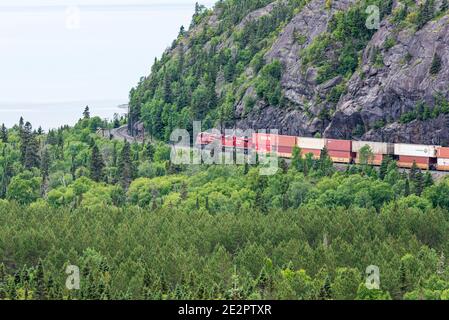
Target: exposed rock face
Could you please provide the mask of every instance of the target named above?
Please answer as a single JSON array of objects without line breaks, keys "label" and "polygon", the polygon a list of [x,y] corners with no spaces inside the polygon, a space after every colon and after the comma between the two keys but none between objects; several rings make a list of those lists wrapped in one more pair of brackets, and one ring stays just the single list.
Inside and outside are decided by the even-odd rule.
[{"label": "exposed rock face", "polygon": [[[357,124],[362,124],[367,131],[362,138],[395,142],[400,141],[418,143],[438,143],[442,141],[446,141],[449,133],[448,118],[442,116],[435,120],[424,122],[415,121],[405,125],[398,124],[399,119],[402,114],[412,110],[421,99],[430,105],[434,105],[434,96],[437,91],[449,99],[449,15],[441,19],[430,22],[421,30],[415,33],[410,30],[403,30],[396,35],[392,32],[393,26],[385,21],[364,51],[361,71],[354,74],[348,85],[348,92],[340,101],[333,119],[326,131],[326,135],[349,137]],[[381,48],[389,37],[395,38],[396,45],[388,50],[382,49],[381,53],[383,57],[384,67],[378,68],[371,65],[370,56],[374,47]],[[435,53],[441,58],[443,67],[436,76],[429,73]],[[370,129],[378,121],[388,124],[384,128]]]},{"label": "exposed rock face", "polygon": [[[330,90],[341,82],[341,77],[337,77],[317,86],[315,69],[310,68],[304,72],[299,52],[326,30],[333,13],[337,10],[345,10],[356,1],[335,1],[331,10],[325,9],[325,0],[316,0],[310,2],[284,29],[266,56],[267,62],[277,59],[282,62],[284,69],[281,83],[284,95],[288,102],[288,107],[280,108],[271,106],[260,100],[249,114],[243,114],[243,99],[237,107],[237,115],[242,117],[238,124],[242,128],[269,129],[277,129],[284,134],[312,136],[322,132],[326,137],[363,139],[382,141],[421,143],[448,143],[449,129],[447,116],[441,116],[437,119],[400,124],[399,119],[404,113],[412,111],[421,100],[431,107],[435,104],[434,95],[439,93],[449,100],[449,15],[428,23],[419,32],[407,27],[397,32],[394,25],[387,18],[382,21],[380,27],[363,52],[360,66],[347,84],[347,93],[342,96],[330,121],[318,119],[318,114],[322,109],[331,107],[321,100]],[[432,75],[429,71],[436,53],[441,59],[443,67],[437,75]],[[376,66],[372,62],[375,47],[383,58],[384,66]],[[297,32],[304,36],[304,42],[300,44],[294,39]],[[385,48],[385,43],[389,38],[394,39],[394,47]],[[354,131],[358,128],[363,128],[362,136],[354,137]],[[250,88],[245,95],[255,96],[254,89]]]},{"label": "exposed rock face", "polygon": [[[284,69],[281,82],[285,97],[291,106],[290,108],[276,108],[260,102],[254,112],[243,116],[243,100],[237,108],[238,115],[245,118],[238,123],[239,127],[259,129],[278,129],[282,134],[301,135],[313,135],[323,131],[327,124],[317,117],[322,108],[326,109],[327,105],[317,106],[317,97],[324,95],[342,79],[333,79],[329,85],[316,85],[316,71],[312,68],[303,73],[300,51],[310,45],[315,38],[327,30],[328,24],[333,14],[338,10],[344,10],[357,1],[351,0],[335,1],[331,9],[326,9],[326,0],[316,0],[309,3],[289,22],[264,58],[269,62],[276,59],[282,62]],[[295,40],[295,33],[300,34],[304,37],[301,43]],[[246,94],[255,96],[251,87]],[[305,110],[308,106],[311,115],[307,115]]]}]

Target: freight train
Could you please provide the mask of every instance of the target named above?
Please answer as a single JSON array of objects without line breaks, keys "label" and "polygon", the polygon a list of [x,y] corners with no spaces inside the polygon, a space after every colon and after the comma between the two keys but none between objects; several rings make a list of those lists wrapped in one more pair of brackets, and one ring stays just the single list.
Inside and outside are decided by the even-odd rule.
[{"label": "freight train", "polygon": [[369,160],[369,164],[376,166],[380,166],[385,157],[389,157],[397,161],[398,167],[405,168],[411,168],[415,163],[420,169],[427,170],[449,171],[449,148],[431,145],[401,144],[378,142],[358,141],[331,139],[311,138],[262,133],[255,133],[250,137],[242,137],[235,135],[225,135],[203,132],[198,135],[196,141],[197,146],[204,147],[213,143],[217,143],[226,149],[237,149],[245,152],[252,151],[262,154],[274,154],[282,158],[292,158],[293,154],[293,150],[295,146],[299,147],[303,156],[310,154],[316,159],[319,159],[323,149],[327,148],[330,157],[334,163],[356,164],[360,162],[360,152],[366,145],[370,148],[373,155]]}]

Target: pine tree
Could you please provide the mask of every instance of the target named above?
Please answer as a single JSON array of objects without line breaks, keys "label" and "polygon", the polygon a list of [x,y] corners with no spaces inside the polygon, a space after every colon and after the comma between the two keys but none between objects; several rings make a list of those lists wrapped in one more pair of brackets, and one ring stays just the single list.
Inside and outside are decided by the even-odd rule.
[{"label": "pine tree", "polygon": [[320,290],[320,294],[319,295],[321,300],[329,300],[332,298],[331,285],[331,280],[329,276],[327,275],[325,279],[324,283]]},{"label": "pine tree", "polygon": [[145,155],[147,160],[151,162],[155,161],[154,160],[155,148],[151,143],[148,143],[146,146],[145,151]]},{"label": "pine tree", "polygon": [[23,117],[20,117],[19,122],[19,132],[23,129],[24,125],[24,121]]},{"label": "pine tree", "polygon": [[4,300],[6,297],[7,278],[6,268],[2,262],[0,265],[0,300]]},{"label": "pine tree", "polygon": [[90,175],[91,179],[97,182],[103,181],[104,177],[104,169],[105,165],[102,157],[96,144],[92,147],[91,155],[90,170]]},{"label": "pine tree", "polygon": [[434,186],[434,181],[432,175],[429,171],[427,171],[424,177],[424,187],[427,188],[432,186],[433,184]]},{"label": "pine tree", "polygon": [[418,172],[419,169],[417,165],[416,161],[414,161],[409,173],[409,176],[410,182],[414,184],[416,181],[416,176]]},{"label": "pine tree", "polygon": [[384,157],[383,157],[379,171],[379,176],[381,180],[384,180],[386,175],[388,171],[388,166],[390,161],[390,157],[386,156]]},{"label": "pine tree", "polygon": [[416,174],[415,181],[414,189],[417,196],[421,196],[422,193],[424,189],[424,176],[421,170],[418,170]]},{"label": "pine tree", "polygon": [[3,123],[0,130],[0,140],[5,143],[9,142],[8,141],[8,131]]},{"label": "pine tree", "polygon": [[46,292],[44,274],[44,270],[43,266],[42,261],[39,261],[38,263],[35,278],[36,276],[35,283],[35,291],[34,296],[36,300],[44,300],[46,297]]},{"label": "pine tree", "polygon": [[440,56],[436,53],[435,53],[433,58],[431,66],[429,72],[432,75],[436,75],[440,72],[442,65],[442,60]]},{"label": "pine tree", "polygon": [[133,168],[131,160],[131,150],[130,145],[128,141],[125,141],[125,143],[120,155],[119,159],[119,163],[118,167],[120,175],[120,183],[126,191],[131,183],[133,175]]},{"label": "pine tree", "polygon": [[84,119],[90,119],[90,113],[89,106],[86,106],[83,112],[83,115]]},{"label": "pine tree", "polygon": [[26,169],[36,168],[40,168],[39,142],[37,138],[35,133],[32,133],[26,149],[25,163],[24,165]]},{"label": "pine tree", "polygon": [[410,195],[410,184],[409,179],[406,179],[405,182],[404,190],[404,194],[406,197]]},{"label": "pine tree", "polygon": [[286,174],[287,173],[289,168],[288,164],[285,159],[282,158],[280,161],[279,165],[280,169],[281,167],[282,173]]}]

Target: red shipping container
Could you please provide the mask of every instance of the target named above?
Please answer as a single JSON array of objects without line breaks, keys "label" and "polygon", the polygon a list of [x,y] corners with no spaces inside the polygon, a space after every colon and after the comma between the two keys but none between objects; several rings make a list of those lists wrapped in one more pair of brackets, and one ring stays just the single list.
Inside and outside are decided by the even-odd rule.
[{"label": "red shipping container", "polygon": [[352,141],[348,140],[343,140],[327,139],[327,146],[328,150],[338,151],[342,151],[351,152],[352,150]]},{"label": "red shipping container", "polygon": [[250,139],[243,137],[237,137],[236,136],[235,141],[236,148],[246,149],[250,147],[251,145]]},{"label": "red shipping container", "polygon": [[301,149],[302,155],[304,157],[308,154],[313,154],[313,156],[315,159],[319,159],[321,155],[321,150],[315,149]]},{"label": "red shipping container", "polygon": [[296,144],[296,137],[292,136],[284,136],[280,135],[279,137],[278,135],[278,145],[280,146],[289,147],[293,148]]},{"label": "red shipping container", "polygon": [[437,149],[437,157],[440,158],[449,158],[449,148],[441,147]]},{"label": "red shipping container", "polygon": [[[384,155],[382,154],[374,154],[372,159],[369,159],[368,164],[377,165],[381,165],[382,162],[384,158]],[[355,161],[358,165],[360,163],[360,159],[359,158],[357,153],[357,155]]]},{"label": "red shipping container", "polygon": [[416,162],[418,164],[430,164],[430,162],[431,158],[425,157],[420,157],[404,156],[400,156],[399,158],[399,162],[410,163]]},{"label": "red shipping container", "polygon": [[415,162],[417,166],[417,167],[421,169],[428,170],[432,161],[432,158],[424,157],[401,156],[400,156],[399,159],[398,163],[397,163],[399,167],[406,168],[410,168],[412,167]]},{"label": "red shipping container", "polygon": [[224,147],[229,148],[233,148],[235,145],[235,140],[234,136],[225,136],[227,137],[223,137],[223,141],[222,143]]},{"label": "red shipping container", "polygon": [[278,146],[277,154],[279,157],[288,158],[292,158],[293,154],[293,147],[289,146]]},{"label": "red shipping container", "polygon": [[272,152],[277,149],[279,136],[278,135],[270,134],[265,134],[257,133],[253,135],[253,142],[255,146],[255,150],[258,152],[264,153],[268,153]]},{"label": "red shipping container", "polygon": [[329,156],[332,160],[333,162],[342,163],[351,163],[353,158],[353,154],[352,152],[344,151],[340,151],[330,150],[329,152]]}]

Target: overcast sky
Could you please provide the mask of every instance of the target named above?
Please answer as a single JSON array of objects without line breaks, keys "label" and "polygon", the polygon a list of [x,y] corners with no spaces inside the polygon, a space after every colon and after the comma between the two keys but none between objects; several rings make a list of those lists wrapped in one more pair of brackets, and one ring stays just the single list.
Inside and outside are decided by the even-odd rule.
[{"label": "overcast sky", "polygon": [[[0,102],[49,102],[99,100],[118,100],[126,102],[130,88],[136,84],[141,76],[148,74],[155,56],[159,57],[165,48],[169,46],[178,33],[180,26],[189,24],[194,8],[195,0],[22,0],[0,0]],[[208,6],[214,4],[213,0],[198,1]]]}]

